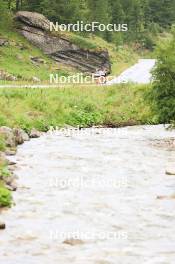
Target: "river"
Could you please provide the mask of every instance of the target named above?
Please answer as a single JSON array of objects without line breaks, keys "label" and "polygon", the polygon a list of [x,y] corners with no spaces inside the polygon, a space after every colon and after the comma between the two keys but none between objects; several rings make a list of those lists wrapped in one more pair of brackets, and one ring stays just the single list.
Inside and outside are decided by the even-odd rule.
[{"label": "river", "polygon": [[15,171],[18,177],[18,191],[14,193],[15,206],[3,213],[3,218],[7,225],[6,230],[0,232],[0,263],[5,264],[93,264],[174,264],[175,258],[175,199],[157,199],[158,196],[170,196],[175,194],[175,176],[169,176],[165,174],[166,167],[175,160],[175,152],[167,147],[160,147],[158,143],[163,140],[175,137],[175,132],[166,130],[163,126],[158,126],[140,126],[115,129],[88,129],[80,131],[47,133],[20,146],[16,156],[9,158],[18,162]]}]

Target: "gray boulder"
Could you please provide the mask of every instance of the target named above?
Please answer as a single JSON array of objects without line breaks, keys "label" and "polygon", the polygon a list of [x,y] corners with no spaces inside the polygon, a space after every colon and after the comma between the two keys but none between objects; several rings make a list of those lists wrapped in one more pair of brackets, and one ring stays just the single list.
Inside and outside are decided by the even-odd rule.
[{"label": "gray boulder", "polygon": [[2,126],[4,127],[0,127],[0,135],[2,135],[4,137],[7,147],[15,147],[16,145],[16,141],[13,131],[14,130],[8,127]]},{"label": "gray boulder", "polygon": [[17,12],[16,16],[18,20],[32,27],[44,30],[49,31],[50,27],[50,22],[46,17],[41,14],[33,12],[23,11],[19,11],[21,12]]},{"label": "gray boulder", "polygon": [[91,73],[95,72],[97,68],[103,67],[107,68],[108,72],[112,69],[109,61],[109,55],[107,50],[97,51],[93,51],[85,49],[80,48],[80,47],[69,40],[65,38],[55,34],[49,33],[50,26],[50,22],[47,18],[40,14],[36,13],[20,11],[16,15],[15,19],[18,21],[19,29],[20,33],[33,44],[38,47],[46,54],[56,61],[73,67],[78,69],[83,72]]},{"label": "gray boulder", "polygon": [[28,141],[29,140],[29,136],[28,135],[25,131],[21,129],[15,128],[14,130],[13,128],[13,133],[15,137],[16,143],[16,145],[21,144],[25,143],[24,142],[24,141]]}]

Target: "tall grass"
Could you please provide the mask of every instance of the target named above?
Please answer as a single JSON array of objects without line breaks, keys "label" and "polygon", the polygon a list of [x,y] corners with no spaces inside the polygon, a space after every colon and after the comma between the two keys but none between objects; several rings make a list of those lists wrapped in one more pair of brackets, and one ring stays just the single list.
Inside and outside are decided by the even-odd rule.
[{"label": "tall grass", "polygon": [[34,127],[42,131],[47,131],[50,126],[63,126],[67,124],[74,126],[90,127],[94,125],[117,126],[151,123],[153,122],[153,117],[149,105],[145,102],[144,95],[148,87],[145,85],[140,86],[134,85],[117,85],[110,87],[103,86],[93,87],[85,87],[76,86],[54,89],[32,89],[28,88],[20,89],[0,89],[0,126],[4,125],[12,127],[16,126],[24,129],[27,131]]}]

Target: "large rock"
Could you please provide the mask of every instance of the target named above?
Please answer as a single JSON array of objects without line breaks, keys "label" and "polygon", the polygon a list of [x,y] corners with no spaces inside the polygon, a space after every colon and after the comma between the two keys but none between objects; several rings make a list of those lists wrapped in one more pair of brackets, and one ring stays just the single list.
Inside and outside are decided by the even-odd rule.
[{"label": "large rock", "polygon": [[28,135],[24,130],[15,128],[14,130],[13,128],[13,133],[15,137],[16,143],[16,145],[21,144],[25,143],[24,142],[24,141],[28,141],[29,140],[29,136]]},{"label": "large rock", "polygon": [[51,57],[56,61],[63,63],[76,68],[84,72],[88,72],[93,73],[96,69],[100,67],[104,67],[108,69],[109,73],[111,69],[108,52],[107,50],[99,51],[89,51],[81,48],[70,41],[62,37],[54,35],[49,32],[50,25],[50,21],[42,15],[37,13],[27,12],[21,11],[16,14],[16,19],[19,23],[19,30],[23,36],[27,38],[30,42],[40,48],[43,52]]},{"label": "large rock", "polygon": [[0,127],[0,135],[2,135],[4,137],[7,147],[15,147],[16,145],[16,141],[15,136],[13,132],[13,129],[12,129],[8,127],[2,126],[4,127]]},{"label": "large rock", "polygon": [[41,14],[33,12],[23,11],[21,11],[16,14],[17,19],[25,24],[26,24],[32,27],[44,30],[49,31],[50,27],[50,22],[46,17]]}]

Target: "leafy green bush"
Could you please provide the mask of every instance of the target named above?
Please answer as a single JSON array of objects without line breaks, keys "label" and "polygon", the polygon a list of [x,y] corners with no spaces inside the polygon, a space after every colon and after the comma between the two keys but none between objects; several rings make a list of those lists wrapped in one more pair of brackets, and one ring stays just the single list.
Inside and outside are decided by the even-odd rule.
[{"label": "leafy green bush", "polygon": [[11,205],[12,197],[10,191],[3,187],[0,187],[0,207],[7,207],[5,206],[9,207]]},{"label": "leafy green bush", "polygon": [[4,166],[3,168],[2,166],[2,170],[0,167],[0,175],[3,179],[10,176],[11,175],[10,172],[6,166]]},{"label": "leafy green bush", "polygon": [[172,122],[175,118],[175,31],[173,34],[173,38],[169,40],[165,43],[161,44],[159,48],[158,49],[158,59],[157,63],[156,68],[153,73],[154,78],[153,87],[151,93],[151,99],[153,102],[154,107],[156,112],[157,112],[159,118],[159,122],[163,123]]}]

